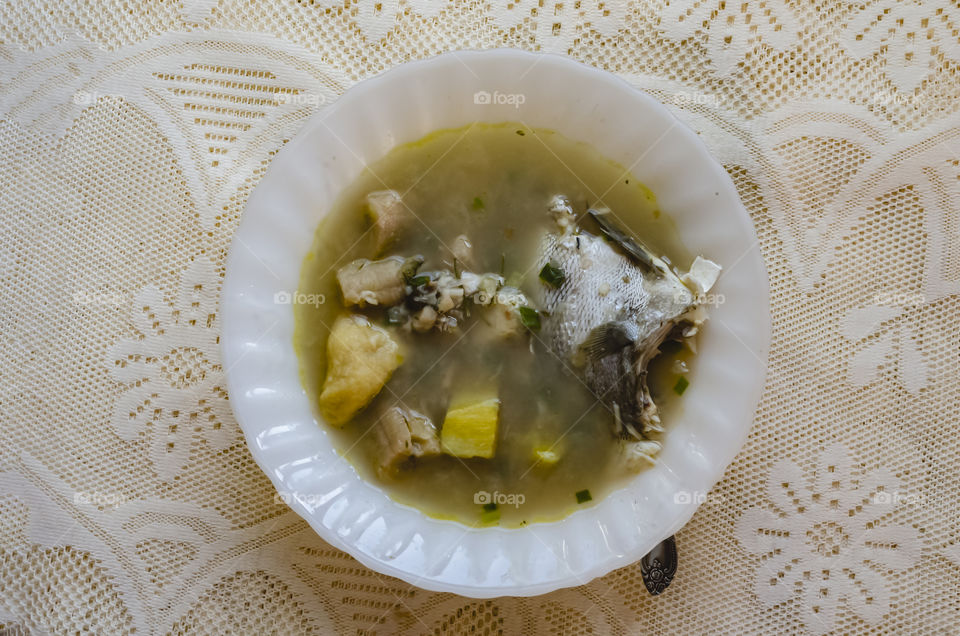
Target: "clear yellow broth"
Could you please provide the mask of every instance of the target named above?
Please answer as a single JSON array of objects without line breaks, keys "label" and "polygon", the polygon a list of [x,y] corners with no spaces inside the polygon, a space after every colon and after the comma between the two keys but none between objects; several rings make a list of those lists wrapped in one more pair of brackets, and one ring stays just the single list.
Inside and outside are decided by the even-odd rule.
[{"label": "clear yellow broth", "polygon": [[[494,343],[469,328],[469,318],[460,333],[408,333],[390,329],[404,351],[404,362],[373,402],[342,429],[325,427],[339,453],[361,476],[385,490],[393,499],[435,517],[452,519],[471,526],[494,525],[513,527],[562,518],[579,508],[594,504],[630,477],[616,461],[617,441],[611,433],[611,413],[559,359],[528,337]],[[579,214],[589,205],[605,204],[644,242],[683,268],[691,262],[668,216],[660,211],[652,194],[624,167],[603,157],[589,145],[576,142],[550,130],[532,129],[518,123],[482,124],[435,132],[420,140],[397,147],[371,165],[340,195],[317,229],[313,247],[303,263],[298,298],[325,302],[295,304],[295,340],[303,384],[314,405],[325,376],[325,349],[330,326],[345,309],[336,280],[336,270],[356,258],[374,258],[374,240],[365,211],[365,194],[389,188],[400,192],[418,220],[387,253],[407,256],[421,253],[426,259],[423,271],[450,268],[452,259],[445,247],[465,233],[474,245],[474,272],[502,272],[509,283],[528,290],[539,282],[535,250],[541,234],[555,228],[546,205],[555,194],[568,195]],[[380,411],[401,399],[403,404],[430,416],[439,428],[451,397],[495,391],[502,402],[495,458],[462,459],[446,456],[417,461],[393,478],[380,478],[376,469],[376,437],[371,430]],[[673,361],[690,353],[680,350],[659,356],[652,368],[651,387],[667,425],[677,406]],[[555,466],[534,465],[533,448],[552,447],[562,456]],[[387,327],[382,310],[362,310],[375,323]],[[590,493],[590,501],[577,501],[583,490]],[[495,512],[484,503],[499,501]]]}]

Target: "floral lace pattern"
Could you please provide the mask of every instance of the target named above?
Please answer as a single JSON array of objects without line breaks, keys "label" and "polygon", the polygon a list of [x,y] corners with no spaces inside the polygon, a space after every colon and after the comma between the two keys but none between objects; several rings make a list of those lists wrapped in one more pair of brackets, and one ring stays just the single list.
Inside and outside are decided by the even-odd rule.
[{"label": "floral lace pattern", "polygon": [[236,427],[223,425],[231,419],[222,367],[219,360],[218,314],[216,310],[218,277],[210,260],[198,260],[184,272],[174,298],[166,300],[160,290],[153,286],[146,287],[133,299],[137,337],[117,342],[108,355],[114,360],[113,376],[128,387],[116,404],[112,422],[120,436],[130,441],[146,436],[149,449],[147,454],[161,480],[168,480],[186,465],[192,440],[202,441],[221,451],[237,440]]},{"label": "floral lace pattern", "polygon": [[881,523],[890,516],[899,491],[896,478],[880,469],[861,477],[853,473],[853,463],[845,448],[838,444],[825,450],[810,476],[790,460],[780,460],[771,470],[766,484],[771,507],[754,507],[744,511],[737,524],[736,537],[746,551],[761,557],[753,590],[765,605],[774,606],[798,596],[801,619],[805,627],[813,633],[826,633],[834,629],[841,603],[870,625],[878,625],[890,609],[890,581],[871,566],[879,566],[881,571],[896,571],[913,566],[919,555],[918,532],[911,526]]},{"label": "floral lace pattern", "polygon": [[[0,8],[0,209],[0,321],[4,332],[0,354],[0,633],[183,633],[187,632],[416,633],[653,632],[679,620],[690,633],[947,633],[956,629],[955,598],[960,579],[960,501],[960,443],[956,434],[960,389],[960,8],[945,0],[804,3],[781,0],[534,1],[241,2],[190,0],[180,3],[77,4],[37,1]],[[478,601],[428,593],[374,573],[321,541],[287,507],[251,459],[229,407],[219,349],[218,298],[228,246],[249,195],[275,155],[309,117],[361,79],[405,61],[455,49],[498,45],[563,54],[615,73],[661,100],[698,133],[732,177],[753,220],[770,277],[774,331],[767,386],[746,448],[678,537],[680,567],[670,588],[654,599],[643,588],[639,564],[540,598]],[[749,576],[732,578],[720,553],[738,560]]]}]

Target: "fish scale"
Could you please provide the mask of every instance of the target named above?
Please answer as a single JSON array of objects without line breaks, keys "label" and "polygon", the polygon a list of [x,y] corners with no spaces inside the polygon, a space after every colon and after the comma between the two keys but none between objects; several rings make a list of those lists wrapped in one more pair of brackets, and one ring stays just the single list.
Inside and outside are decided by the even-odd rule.
[{"label": "fish scale", "polygon": [[573,365],[594,395],[613,411],[615,433],[644,439],[651,430],[656,430],[659,419],[646,383],[646,366],[668,334],[697,303],[694,295],[661,259],[649,255],[652,266],[638,264],[605,239],[586,232],[568,232],[547,232],[541,240],[537,269],[549,263],[563,271],[565,278],[560,286],[538,285],[533,298],[546,315],[542,325],[541,336],[548,347],[563,360]]}]

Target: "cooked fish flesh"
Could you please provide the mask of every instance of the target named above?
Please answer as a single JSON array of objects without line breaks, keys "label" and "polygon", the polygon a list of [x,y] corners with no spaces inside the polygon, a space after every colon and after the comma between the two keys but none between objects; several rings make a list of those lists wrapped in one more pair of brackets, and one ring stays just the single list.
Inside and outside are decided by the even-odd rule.
[{"label": "cooked fish flesh", "polygon": [[379,255],[397,239],[413,218],[411,213],[404,203],[399,193],[393,190],[382,190],[369,193],[366,198],[368,215],[372,221],[375,241],[375,252]]},{"label": "cooked fish flesh", "polygon": [[358,259],[337,270],[337,278],[342,291],[345,305],[372,305],[389,306],[403,299],[406,293],[403,271],[405,260],[395,256],[379,260]]},{"label": "cooked fish flesh", "polygon": [[378,447],[378,465],[381,476],[388,476],[393,474],[408,460],[413,457],[430,457],[440,454],[441,450],[437,429],[428,417],[403,406],[394,406],[384,412],[377,424],[375,433]]},{"label": "cooked fish flesh", "polygon": [[[434,329],[444,332],[457,332],[464,317],[463,306],[468,299],[473,307],[483,310],[480,314],[492,333],[500,337],[515,336],[524,330],[520,312],[530,304],[526,296],[517,288],[505,285],[503,276],[491,273],[477,274],[473,272],[442,270],[418,272],[425,259],[418,255],[409,257],[392,256],[379,260],[358,259],[339,269],[336,273],[346,306],[378,306],[387,309],[387,323],[423,334]],[[458,243],[470,246],[465,236],[459,236]]]},{"label": "cooked fish flesh", "polygon": [[698,306],[698,294],[711,286],[719,272],[719,266],[702,258],[698,259],[691,286],[686,285],[666,262],[612,224],[608,210],[598,209],[589,211],[606,238],[580,230],[576,225],[572,208],[565,198],[557,197],[550,206],[560,230],[546,233],[541,241],[537,269],[549,264],[563,272],[563,280],[558,286],[538,285],[533,300],[547,316],[542,323],[541,338],[554,353],[571,364],[594,394],[612,410],[614,432],[624,438],[644,439],[652,432],[660,431],[660,419],[647,384],[647,364],[658,354],[660,345],[681,324],[702,319],[692,311]]},{"label": "cooked fish flesh", "polygon": [[473,254],[473,245],[469,238],[462,233],[455,238],[450,249],[452,256],[459,262],[461,266],[469,269],[474,267]]}]

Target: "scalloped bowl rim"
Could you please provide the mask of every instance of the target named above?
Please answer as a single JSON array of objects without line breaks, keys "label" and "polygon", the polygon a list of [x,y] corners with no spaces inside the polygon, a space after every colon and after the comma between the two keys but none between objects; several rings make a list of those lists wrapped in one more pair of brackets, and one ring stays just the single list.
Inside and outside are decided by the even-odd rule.
[{"label": "scalloped bowl rim", "polygon": [[[582,584],[635,561],[690,520],[703,496],[718,480],[744,443],[764,384],[771,331],[767,277],[753,226],[726,171],[711,157],[701,140],[657,101],[612,74],[554,55],[500,49],[483,51],[458,51],[401,65],[352,87],[331,105],[312,115],[297,135],[278,154],[251,195],[229,250],[221,299],[223,357],[230,402],[254,458],[289,504],[322,538],[370,568],[425,589],[478,598],[533,595]],[[302,261],[313,240],[316,224],[339,193],[368,164],[394,146],[462,121],[519,121],[590,143],[607,156],[631,167],[634,175],[651,188],[691,252],[715,258],[727,268],[716,289],[735,301],[712,308],[681,416],[670,424],[659,463],[603,499],[558,521],[517,528],[468,528],[455,522],[435,519],[391,499],[338,457],[301,384],[292,337],[292,305],[276,303],[276,294],[296,289]],[[475,94],[491,90],[524,96],[524,104],[478,103]],[[634,145],[646,149],[633,164]]]}]

